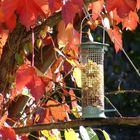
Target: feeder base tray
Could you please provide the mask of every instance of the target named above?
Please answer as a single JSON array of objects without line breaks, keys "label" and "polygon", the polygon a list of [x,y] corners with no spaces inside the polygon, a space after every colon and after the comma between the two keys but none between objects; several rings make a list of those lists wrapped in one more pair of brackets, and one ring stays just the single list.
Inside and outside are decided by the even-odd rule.
[{"label": "feeder base tray", "polygon": [[104,110],[102,110],[96,107],[90,106],[86,106],[88,107],[83,107],[82,112],[82,118],[106,118],[105,113],[104,115]]}]

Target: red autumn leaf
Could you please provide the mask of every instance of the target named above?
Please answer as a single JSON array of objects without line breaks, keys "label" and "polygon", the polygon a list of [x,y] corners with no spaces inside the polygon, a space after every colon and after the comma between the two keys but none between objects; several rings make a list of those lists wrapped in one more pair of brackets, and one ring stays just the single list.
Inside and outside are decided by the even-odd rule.
[{"label": "red autumn leaf", "polygon": [[65,74],[67,74],[71,71],[72,67],[72,65],[66,60],[65,59],[63,66],[64,64],[64,70]]},{"label": "red autumn leaf", "polygon": [[4,13],[5,17],[5,21],[7,25],[9,20],[10,21],[11,21],[12,26],[13,24],[12,29],[13,29],[15,25],[15,19],[14,21],[12,20],[13,21],[10,20],[12,17],[15,18],[15,12],[19,14],[19,18],[21,23],[27,27],[28,30],[31,27],[29,26],[35,25],[36,21],[39,15],[40,16],[45,16],[46,14],[46,17],[49,13],[48,0],[21,0],[23,1],[19,0],[5,0],[2,2],[2,6]]},{"label": "red autumn leaf", "polygon": [[21,66],[20,66],[16,73],[16,90],[19,92],[21,92],[24,87],[26,87],[30,90],[32,95],[36,100],[37,102],[40,99],[45,91],[45,84],[41,78],[37,76],[37,75],[34,68],[29,66],[25,64]]},{"label": "red autumn leaf", "polygon": [[3,140],[16,140],[16,136],[15,132],[12,128],[3,126],[0,126],[0,139]]},{"label": "red autumn leaf", "polygon": [[10,18],[5,21],[6,23],[7,28],[11,31],[16,27],[16,16],[14,15],[12,15],[11,18]]},{"label": "red autumn leaf", "polygon": [[140,8],[140,0],[137,0],[137,4],[136,7],[138,11]]},{"label": "red autumn leaf", "polygon": [[104,0],[100,0],[100,1],[93,2],[91,8],[92,6],[92,16],[93,20],[95,20],[99,17],[100,13],[101,12],[103,8]]},{"label": "red autumn leaf", "polygon": [[67,1],[65,5],[62,7],[62,12],[61,10],[63,20],[64,20],[66,27],[68,24],[69,23],[73,23],[73,20],[77,12],[78,14],[79,10],[79,9],[77,5],[70,1]]},{"label": "red autumn leaf", "polygon": [[23,65],[21,65],[17,71],[16,74],[16,90],[20,92],[21,92],[23,88],[29,84],[31,85],[31,82],[33,86],[34,84],[34,75],[36,75],[34,68],[29,66],[25,64]]},{"label": "red autumn leaf", "polygon": [[20,140],[29,140],[28,137],[29,136],[26,136],[22,135],[24,136],[20,136]]},{"label": "red autumn leaf", "polygon": [[31,86],[29,83],[27,86],[30,90],[32,95],[35,99],[37,101],[39,101],[40,97],[41,98],[45,91],[45,85],[41,78],[37,76],[34,76],[34,82],[33,80],[34,84],[33,86],[31,82]]},{"label": "red autumn leaf", "polygon": [[47,35],[46,36],[43,40],[43,43],[47,46],[51,44],[52,42],[51,36]]},{"label": "red autumn leaf", "polygon": [[50,100],[49,100],[46,105],[47,107],[48,105],[49,109],[51,115],[53,119],[53,120],[57,122],[58,120],[62,120],[60,121],[68,119],[67,112],[68,110],[66,105],[64,104],[59,105],[60,103],[56,101]]},{"label": "red autumn leaf", "polygon": [[[16,10],[19,15],[20,20],[22,24],[26,26],[28,30],[31,26],[35,25],[36,21],[39,16],[45,16],[46,12],[45,14],[46,11],[43,11],[41,8],[42,5],[43,7],[46,3],[46,5],[48,4],[47,0],[42,0],[44,1],[44,5],[43,6],[40,2],[42,1],[38,0],[23,0],[19,2],[18,5],[18,6]],[[46,7],[48,8],[47,5]]]},{"label": "red autumn leaf", "polygon": [[69,94],[71,98],[71,102],[72,106],[73,107],[77,106],[77,100],[75,99],[77,99],[75,94],[73,90],[71,89],[70,88]]},{"label": "red autumn leaf", "polygon": [[83,5],[83,0],[71,0],[73,4],[77,5],[78,7],[79,5],[79,9],[82,9]]},{"label": "red autumn leaf", "polygon": [[18,1],[20,0],[13,0],[12,2],[9,0],[5,0],[3,1],[2,2],[2,8],[4,16],[4,20],[9,30],[11,31],[15,28],[16,24],[16,18],[14,13],[18,4]]},{"label": "red autumn leaf", "polygon": [[109,35],[110,38],[114,44],[115,49],[116,53],[120,51],[121,49],[122,51],[122,35],[119,28],[116,26],[115,25],[114,29],[108,29],[107,31]]},{"label": "red autumn leaf", "polygon": [[62,1],[60,0],[48,0],[49,6],[50,9],[52,13],[53,13],[61,8],[62,4]]},{"label": "red autumn leaf", "polygon": [[0,21],[1,23],[4,22],[4,17],[1,5],[0,8]]},{"label": "red autumn leaf", "polygon": [[130,11],[129,15],[125,18],[124,18],[122,22],[123,26],[123,30],[125,28],[131,30],[132,31],[136,29],[134,28],[136,28],[139,21],[139,17],[138,17],[137,13]]},{"label": "red autumn leaf", "polygon": [[8,0],[3,0],[2,2],[2,6],[3,12],[5,16],[5,20],[6,20],[10,19],[13,15],[17,7],[19,0],[12,0],[14,1]]},{"label": "red autumn leaf", "polygon": [[74,58],[78,58],[79,57],[79,53],[80,39],[80,35],[78,31],[77,33],[77,31],[73,29],[73,36],[68,45],[70,49],[74,51],[74,56],[75,54]]},{"label": "red autumn leaf", "polygon": [[112,21],[112,24],[115,25],[119,24],[122,20],[118,15],[116,9],[114,9],[114,10],[109,13],[111,14],[109,14]]},{"label": "red autumn leaf", "polygon": [[106,3],[106,8],[108,12],[109,12],[115,9],[116,7],[117,13],[121,18],[122,18],[126,17],[129,13],[131,10],[135,10],[136,6],[136,1],[134,0],[120,0],[118,3],[118,0],[107,0]]}]

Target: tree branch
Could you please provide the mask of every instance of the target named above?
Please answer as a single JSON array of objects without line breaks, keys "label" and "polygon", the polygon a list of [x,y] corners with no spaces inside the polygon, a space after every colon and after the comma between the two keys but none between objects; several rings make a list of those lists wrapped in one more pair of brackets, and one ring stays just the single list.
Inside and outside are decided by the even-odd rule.
[{"label": "tree branch", "polygon": [[117,117],[113,117],[113,118],[97,119],[88,119],[82,120],[82,119],[66,122],[55,123],[47,124],[39,124],[31,126],[29,126],[18,128],[14,128],[14,131],[15,129],[16,134],[27,133],[34,131],[46,130],[55,129],[61,129],[74,128],[78,127],[82,125],[84,126],[88,126],[92,127],[90,126],[105,125],[132,125],[137,126],[135,125],[140,125],[140,117],[123,117],[121,118]]},{"label": "tree branch", "polygon": [[110,95],[114,94],[114,95],[128,93],[140,93],[140,90],[136,90],[135,89],[131,90],[119,90],[117,91],[105,92],[105,95]]}]

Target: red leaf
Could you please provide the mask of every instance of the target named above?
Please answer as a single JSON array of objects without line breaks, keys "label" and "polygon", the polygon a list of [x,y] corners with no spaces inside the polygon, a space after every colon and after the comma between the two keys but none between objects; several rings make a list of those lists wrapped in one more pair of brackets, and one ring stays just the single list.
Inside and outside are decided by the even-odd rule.
[{"label": "red leaf", "polygon": [[36,76],[35,75],[33,83],[35,84],[33,86],[31,82],[31,86],[30,84],[26,86],[30,89],[30,90],[33,97],[35,98],[36,102],[39,101],[40,97],[41,98],[45,91],[45,85],[41,78]]},{"label": "red leaf", "polygon": [[125,18],[124,18],[122,22],[123,26],[123,29],[126,28],[133,31],[134,29],[135,31],[135,27],[136,28],[139,21],[139,18],[136,12],[134,12],[130,11],[129,15]]},{"label": "red leaf", "polygon": [[[22,24],[26,26],[28,30],[31,26],[35,25],[36,21],[38,16],[42,16],[45,15],[44,10],[43,12],[39,4],[40,1],[38,0],[23,0],[21,1],[20,1],[16,10],[19,15],[20,20]],[[47,0],[46,3],[47,5]]]},{"label": "red leaf", "polygon": [[118,15],[116,9],[114,9],[111,13],[110,11],[110,15],[112,22],[113,20],[113,25],[115,25],[119,24],[122,20]]},{"label": "red leaf", "polygon": [[93,2],[92,5],[92,16],[93,20],[95,20],[99,17],[100,13],[101,12],[103,8],[104,0],[100,0],[100,1]]},{"label": "red leaf", "polygon": [[70,72],[72,68],[72,66],[69,62],[65,60],[64,63],[64,71],[66,74]]},{"label": "red leaf", "polygon": [[77,100],[75,99],[77,99],[75,94],[73,90],[71,89],[69,92],[71,98],[71,102],[72,106],[73,107],[77,106]]},{"label": "red leaf", "polygon": [[26,88],[30,89],[32,95],[36,100],[37,102],[40,99],[45,91],[45,85],[41,78],[37,76],[37,75],[34,68],[29,66],[25,64],[21,66],[20,66],[16,73],[16,90],[19,92],[21,92],[24,87],[28,87]]},{"label": "red leaf", "polygon": [[16,140],[16,136],[15,132],[12,128],[3,126],[1,126],[0,129],[0,139],[5,140]]},{"label": "red leaf", "polygon": [[78,6],[73,3],[74,2],[69,1],[67,2],[66,3],[62,8],[62,12],[61,10],[63,20],[64,20],[66,26],[69,24],[67,23],[72,23],[74,18],[77,12],[78,14],[79,10]]},{"label": "red leaf", "polygon": [[14,15],[13,14],[10,18],[5,21],[6,23],[7,28],[11,31],[16,27],[16,16]]},{"label": "red leaf", "polygon": [[110,38],[114,44],[114,45],[116,52],[116,53],[120,51],[118,50],[122,50],[122,35],[119,28],[116,26],[115,25],[114,29],[108,29],[107,31],[109,35]]},{"label": "red leaf", "polygon": [[82,9],[83,5],[83,0],[71,0],[73,4],[77,5],[78,7],[79,5],[79,9]]},{"label": "red leaf", "polygon": [[61,8],[62,4],[62,1],[60,0],[48,0],[49,6],[50,9],[52,13],[53,13]]},{"label": "red leaf", "polygon": [[24,136],[20,136],[20,140],[29,140],[28,137],[29,136],[26,136],[22,135]]},{"label": "red leaf", "polygon": [[[2,3],[2,7],[5,17],[6,20],[9,20],[13,15],[17,7],[19,0],[11,0],[13,1],[9,0],[3,0]],[[7,9],[8,9],[8,10],[7,11]]]},{"label": "red leaf", "polygon": [[115,9],[116,7],[117,13],[121,18],[122,18],[126,17],[129,13],[130,11],[135,9],[136,7],[136,1],[134,0],[120,0],[118,3],[118,0],[107,0],[106,3],[106,8],[108,12],[109,12]]},{"label": "red leaf", "polygon": [[[27,27],[28,30],[31,27],[29,26],[35,25],[36,21],[39,15],[40,16],[44,16],[49,14],[48,0],[21,0],[23,1],[19,0],[4,0],[2,4],[3,12],[4,10],[5,20],[7,24],[8,20],[9,22],[11,18],[15,16],[15,12],[19,14],[19,18],[21,23]],[[13,23],[12,23],[12,25],[16,25]],[[12,22],[14,21],[10,21]],[[11,26],[13,27],[15,26]]]},{"label": "red leaf", "polygon": [[80,40],[80,36],[79,32],[78,32],[75,30],[73,30],[73,36],[69,44],[69,48],[74,51],[74,56],[75,54],[74,58],[78,58],[79,56],[79,52]]},{"label": "red leaf", "polygon": [[16,90],[20,92],[21,92],[23,88],[29,84],[31,85],[32,80],[33,81],[32,85],[34,85],[34,75],[36,75],[34,68],[29,66],[25,64],[21,66],[20,66],[16,73]]},{"label": "red leaf", "polygon": [[140,8],[140,0],[137,0],[137,4],[136,7],[138,11]]},{"label": "red leaf", "polygon": [[4,17],[2,7],[0,5],[0,21],[1,23],[4,22]]},{"label": "red leaf", "polygon": [[2,6],[4,17],[4,21],[5,21],[7,26],[10,30],[11,32],[13,30],[16,25],[16,18],[14,13],[18,4],[18,1],[20,0],[13,0],[11,3],[11,0],[5,0],[3,1],[2,2]]},{"label": "red leaf", "polygon": [[51,36],[47,35],[46,36],[43,40],[43,43],[47,46],[51,44],[52,42]]}]

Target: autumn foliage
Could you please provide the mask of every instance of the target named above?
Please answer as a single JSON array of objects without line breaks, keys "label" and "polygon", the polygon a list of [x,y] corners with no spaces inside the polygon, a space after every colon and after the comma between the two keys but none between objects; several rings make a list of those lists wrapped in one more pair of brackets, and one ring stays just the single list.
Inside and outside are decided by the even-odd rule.
[{"label": "autumn foliage", "polygon": [[[0,55],[2,56],[3,51],[9,36],[20,23],[25,27],[27,32],[32,31],[33,34],[38,27],[50,18],[59,13],[62,18],[56,26],[54,31],[53,27],[47,27],[40,29],[40,33],[35,38],[35,44],[33,44],[33,36],[29,43],[32,45],[22,44],[24,46],[16,56],[17,63],[15,75],[11,82],[8,96],[1,92],[2,99],[0,105],[8,108],[7,102],[13,102],[18,95],[27,96],[29,97],[29,101],[24,107],[20,117],[12,119],[17,122],[15,126],[20,127],[37,123],[49,123],[70,120],[69,114],[73,114],[77,118],[80,116],[79,111],[79,107],[76,94],[74,90],[67,86],[65,79],[69,75],[73,85],[73,87],[80,87],[80,81],[78,77],[80,73],[79,53],[80,39],[80,32],[79,28],[74,26],[78,26],[82,19],[87,15],[88,21],[84,24],[88,24],[90,29],[93,30],[99,25],[106,30],[111,41],[113,42],[116,53],[122,50],[123,45],[122,38],[122,31],[127,30],[134,31],[139,23],[139,19],[138,12],[140,8],[140,1],[138,0],[115,0],[96,0],[92,1],[80,0],[10,0],[0,0]],[[42,67],[30,66],[33,60],[28,56],[33,55],[31,50],[40,50],[51,46],[52,50],[49,55],[53,54],[55,58],[49,66],[42,70]],[[5,127],[5,122],[8,123],[11,118],[9,118],[8,109],[0,107],[1,121],[6,111],[7,115],[5,120],[1,122],[0,130],[0,134],[6,138],[15,139],[15,135],[14,131],[10,126],[11,123],[7,124],[10,127]],[[24,113],[25,115],[25,123],[21,118]],[[4,131],[9,131],[7,136]],[[51,59],[47,56],[45,56],[46,59]],[[74,21],[78,21],[76,25]],[[72,111],[77,111],[77,114]],[[90,13],[93,15],[89,17]],[[75,70],[74,73],[71,71]]]}]

